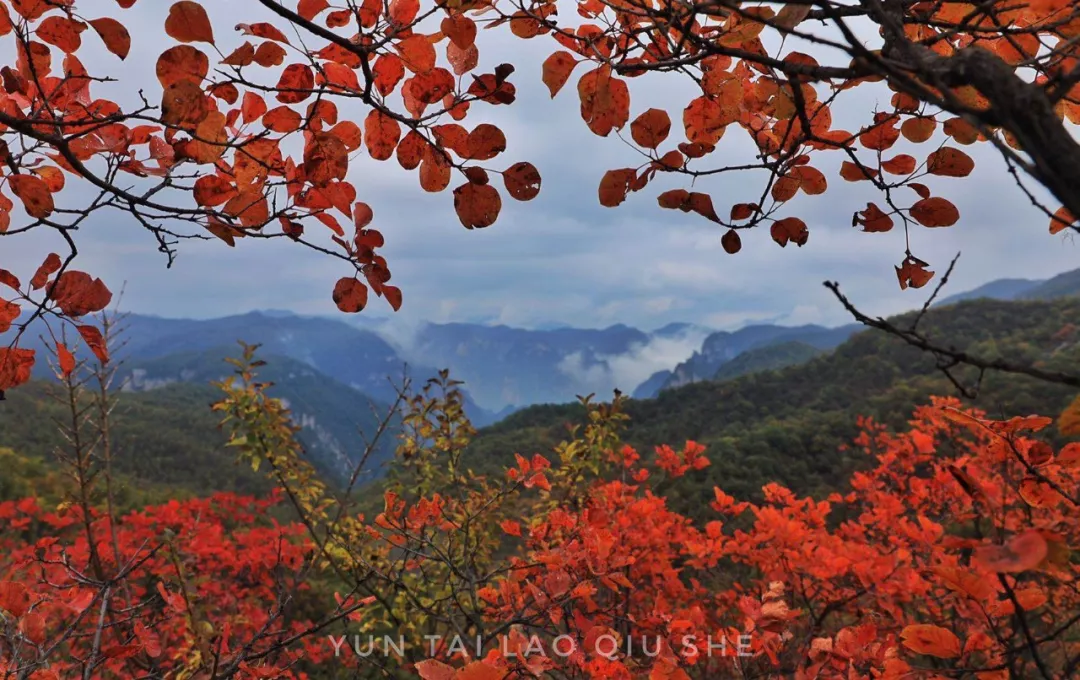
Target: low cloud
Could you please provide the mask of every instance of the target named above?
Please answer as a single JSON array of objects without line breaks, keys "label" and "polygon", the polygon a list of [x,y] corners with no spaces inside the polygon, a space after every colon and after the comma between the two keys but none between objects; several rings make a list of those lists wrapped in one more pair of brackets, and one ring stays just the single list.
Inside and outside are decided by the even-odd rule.
[{"label": "low cloud", "polygon": [[584,353],[579,351],[566,356],[558,365],[560,372],[574,380],[580,393],[594,393],[605,396],[617,389],[629,394],[653,374],[658,371],[671,369],[700,349],[705,338],[711,331],[701,327],[691,326],[676,335],[652,335],[648,343],[635,344],[625,353],[614,355],[597,355],[594,362],[588,361]]}]

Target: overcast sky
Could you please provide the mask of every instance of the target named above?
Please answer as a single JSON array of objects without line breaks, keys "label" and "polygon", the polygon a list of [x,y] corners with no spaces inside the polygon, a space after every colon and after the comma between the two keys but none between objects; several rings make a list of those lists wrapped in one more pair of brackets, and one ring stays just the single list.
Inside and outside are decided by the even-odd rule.
[{"label": "overcast sky", "polygon": [[[850,227],[852,213],[874,197],[864,186],[845,183],[836,173],[840,158],[815,163],[830,179],[827,195],[793,199],[784,214],[802,217],[810,227],[807,246],[779,248],[764,229],[743,235],[743,251],[731,257],[720,248],[721,230],[706,220],[657,207],[656,195],[665,188],[690,187],[680,179],[655,182],[614,210],[598,206],[597,184],[606,169],[640,164],[639,155],[617,138],[594,137],[580,118],[575,82],[583,66],[553,102],[541,81],[540,61],[555,48],[548,37],[522,42],[503,29],[482,35],[481,66],[488,70],[505,60],[516,64],[517,103],[499,107],[474,104],[466,125],[495,121],[506,133],[509,149],[491,164],[502,168],[522,159],[535,163],[543,177],[543,190],[533,202],[519,204],[505,196],[500,220],[489,229],[465,231],[453,211],[451,192],[424,194],[414,172],[404,172],[394,160],[378,164],[361,155],[354,158],[349,175],[388,240],[383,252],[405,297],[400,321],[474,321],[526,326],[555,323],[594,328],[621,322],[648,330],[677,320],[730,329],[754,321],[838,324],[849,320],[820,283],[835,279],[868,312],[884,315],[920,305],[928,291],[900,291],[892,267],[903,258],[904,233],[864,234]],[[264,308],[286,309],[308,314],[336,314],[329,291],[345,269],[290,243],[241,241],[234,250],[219,242],[183,244],[176,265],[169,271],[153,240],[119,213],[100,215],[81,232],[81,268],[103,277],[116,290],[127,281],[123,307],[129,311],[204,318]],[[946,229],[919,229],[912,234],[913,251],[942,271],[956,251],[963,250],[951,293],[1002,277],[1044,278],[1080,265],[1080,253],[1071,239],[1048,235],[1047,219],[1032,209],[989,149],[966,148],[978,161],[971,178],[930,181],[933,190],[954,200],[963,214],[959,225]],[[118,13],[133,27],[134,48],[121,72],[116,59],[100,50],[82,57],[93,73],[123,74],[126,93],[136,81],[158,96],[152,67],[164,41],[160,29],[168,4],[154,2]],[[676,125],[663,151],[682,139],[681,111],[692,96],[688,82],[666,76],[631,80],[632,117],[652,106],[666,107]],[[757,179],[727,175],[694,187],[711,193],[719,212],[760,192]],[[240,16],[251,22],[253,1],[211,3],[220,48],[226,54],[243,40],[230,30]],[[35,265],[56,242],[39,235],[0,240],[3,250]],[[837,121],[863,121],[874,104],[887,105],[889,91],[878,89],[833,114]],[[720,150],[735,162],[748,160],[746,135],[733,125]],[[386,317],[390,309],[378,300],[362,314]],[[87,13],[100,3],[84,2]],[[895,152],[912,151],[901,142]],[[920,158],[933,149],[922,144]]]}]

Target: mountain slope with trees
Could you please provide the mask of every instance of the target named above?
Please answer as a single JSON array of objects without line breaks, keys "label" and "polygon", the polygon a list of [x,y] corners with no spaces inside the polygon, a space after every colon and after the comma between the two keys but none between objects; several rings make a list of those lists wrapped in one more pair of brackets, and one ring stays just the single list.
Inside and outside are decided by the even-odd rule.
[{"label": "mountain slope with trees", "polygon": [[[676,443],[690,438],[708,446],[712,466],[687,476],[668,497],[684,510],[706,500],[715,484],[739,497],[758,497],[765,482],[776,481],[802,493],[825,493],[841,488],[850,473],[866,462],[865,455],[845,448],[857,432],[859,416],[870,416],[896,428],[905,424],[912,404],[925,403],[930,395],[952,395],[956,390],[929,356],[880,331],[862,331],[828,354],[785,369],[751,374],[724,381],[702,381],[662,392],[656,399],[628,401],[626,441],[645,450],[656,442]],[[1071,324],[1080,324],[1080,300],[1007,302],[982,299],[928,311],[919,326],[938,342],[990,356],[1005,356],[1046,366],[1066,367],[1080,360],[1080,345]],[[478,469],[489,471],[511,464],[515,451],[525,455],[550,447],[567,436],[566,426],[581,422],[584,412],[580,404],[527,408],[480,432],[465,460]],[[1012,375],[992,374],[985,376],[979,396],[970,402],[992,413],[1059,413],[1073,399],[1076,390]],[[891,319],[900,327],[914,319],[914,312]],[[958,371],[967,381],[975,378],[971,371]]]}]

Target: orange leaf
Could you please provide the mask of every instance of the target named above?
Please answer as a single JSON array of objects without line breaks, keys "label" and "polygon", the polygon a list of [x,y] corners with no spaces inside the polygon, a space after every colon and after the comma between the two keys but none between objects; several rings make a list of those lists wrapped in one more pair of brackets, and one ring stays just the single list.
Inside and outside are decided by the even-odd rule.
[{"label": "orange leaf", "polygon": [[936,122],[933,118],[923,117],[915,117],[906,119],[901,126],[901,132],[906,139],[914,143],[919,143],[924,142],[931,138],[936,128]]},{"label": "orange leaf", "polygon": [[434,47],[426,35],[416,34],[400,41],[395,46],[405,65],[412,73],[423,74],[431,71],[435,68],[437,56]]},{"label": "orange leaf", "polygon": [[214,40],[212,26],[204,8],[198,3],[191,0],[181,0],[171,6],[168,16],[165,22],[165,29],[167,34],[180,42],[207,42],[213,44]]},{"label": "orange leaf", "polygon": [[901,289],[914,288],[920,288],[932,279],[934,272],[926,269],[928,264],[910,255],[905,258],[900,267],[895,267]]},{"label": "orange leaf", "polygon": [[802,165],[794,168],[790,171],[791,175],[798,179],[798,188],[808,195],[819,195],[824,193],[827,189],[827,179],[821,171],[808,165]]},{"label": "orange leaf", "polygon": [[58,342],[56,346],[58,362],[62,374],[66,377],[71,375],[75,368],[75,358],[71,352],[64,343]]},{"label": "orange leaf", "polygon": [[267,112],[267,106],[264,99],[257,93],[249,91],[245,92],[241,107],[241,112],[245,123],[250,123],[259,119]]},{"label": "orange leaf", "polygon": [[646,148],[655,149],[667,138],[670,132],[671,120],[667,112],[661,109],[652,108],[639,115],[631,124],[631,135],[636,144]]},{"label": "orange leaf", "polygon": [[513,165],[503,173],[504,184],[510,196],[518,201],[528,201],[534,198],[539,194],[541,186],[541,177],[537,169],[529,162],[520,162]]},{"label": "orange leaf", "polygon": [[80,33],[86,29],[85,24],[65,17],[51,16],[42,21],[38,27],[36,33],[41,40],[57,47],[66,53],[74,53],[81,45]]},{"label": "orange leaf", "polygon": [[402,293],[398,287],[390,285],[383,285],[381,291],[383,296],[395,311],[399,310],[402,304]]},{"label": "orange leaf", "polygon": [[49,277],[60,269],[62,265],[60,258],[56,253],[50,253],[36,271],[30,281],[30,285],[33,290],[38,290],[45,286]]},{"label": "orange leaf", "polygon": [[365,119],[365,128],[364,133],[367,149],[372,158],[376,160],[388,160],[393,154],[401,133],[399,123],[377,109],[373,109]]},{"label": "orange leaf", "polygon": [[630,98],[627,83],[615,77],[610,66],[604,65],[583,75],[578,84],[581,116],[591,130],[599,136],[605,137],[613,130],[622,128],[629,119]]},{"label": "orange leaf", "polygon": [[906,175],[911,174],[916,169],[917,163],[915,158],[906,154],[901,154],[891,159],[882,162],[881,166],[884,171],[897,175]]},{"label": "orange leaf", "polygon": [[20,174],[8,176],[8,181],[13,193],[21,200],[28,215],[35,218],[42,219],[47,217],[54,211],[55,207],[51,193],[46,182],[34,175]]},{"label": "orange leaf", "polygon": [[454,191],[454,206],[461,222],[468,229],[489,227],[496,221],[501,209],[501,198],[497,190],[490,185],[482,185],[469,182],[458,187]]},{"label": "orange leaf", "polygon": [[474,44],[477,34],[477,30],[475,22],[462,14],[454,14],[443,19],[440,26],[441,30],[449,39],[453,45],[462,50],[467,49]]},{"label": "orange leaf", "polygon": [[930,154],[927,159],[927,170],[932,174],[953,177],[967,177],[974,168],[974,161],[965,153],[958,149],[945,146]]},{"label": "orange leaf", "polygon": [[557,51],[549,56],[543,63],[543,73],[542,80],[548,88],[551,98],[555,97],[558,92],[565,84],[574,69],[578,63],[573,54],[567,51]]},{"label": "orange leaf", "polygon": [[708,145],[715,145],[723,135],[728,124],[732,121],[725,118],[723,110],[719,104],[706,97],[698,97],[690,102],[683,113],[683,121],[686,137],[692,143]]},{"label": "orange leaf", "polygon": [[420,5],[419,0],[392,0],[389,4],[389,8],[388,16],[392,23],[399,27],[409,26],[416,18],[420,9]]},{"label": "orange leaf", "polygon": [[76,317],[103,310],[107,307],[112,298],[112,294],[101,280],[93,278],[88,273],[72,270],[68,270],[58,277],[49,291],[49,297],[54,300],[63,313],[71,317]]},{"label": "orange leaf", "polygon": [[894,225],[893,219],[882,211],[875,203],[868,203],[866,209],[856,214],[855,218],[855,222],[864,226],[863,232],[886,232],[891,230]]},{"label": "orange leaf", "polygon": [[356,313],[362,311],[367,304],[368,288],[359,280],[349,277],[342,277],[336,284],[332,296],[333,301],[340,310],[347,313]]},{"label": "orange leaf", "polygon": [[911,206],[910,211],[911,216],[921,224],[928,227],[946,227],[955,224],[959,219],[959,213],[956,207],[946,199],[938,197],[931,197],[920,200]]},{"label": "orange leaf", "polygon": [[309,21],[325,10],[330,7],[328,0],[299,0],[297,10],[297,14],[304,19]]},{"label": "orange leaf", "polygon": [[401,58],[392,54],[384,54],[377,58],[372,68],[373,79],[376,89],[384,96],[389,95],[404,77],[405,69]]},{"label": "orange leaf", "polygon": [[1077,220],[1067,208],[1061,207],[1052,215],[1050,223],[1050,234],[1056,234],[1074,225]]},{"label": "orange leaf", "polygon": [[300,114],[287,106],[279,106],[270,110],[263,115],[262,122],[263,126],[272,131],[285,134],[299,129],[302,124],[302,118]]},{"label": "orange leaf", "polygon": [[279,91],[276,96],[277,101],[283,104],[290,104],[302,102],[309,97],[314,86],[314,76],[310,67],[305,64],[291,64],[284,69],[276,87]]},{"label": "orange leaf", "polygon": [[730,219],[734,221],[740,221],[750,218],[753,214],[759,210],[759,205],[748,203],[742,203],[731,206]]},{"label": "orange leaf", "polygon": [[6,332],[21,313],[21,307],[16,303],[0,298],[0,333]]},{"label": "orange leaf", "polygon": [[877,171],[859,164],[853,163],[849,161],[843,161],[841,167],[840,174],[843,179],[850,182],[862,181],[872,179],[877,176]]},{"label": "orange leaf", "polygon": [[901,639],[904,646],[919,654],[928,655],[946,659],[958,657],[961,652],[961,644],[959,639],[949,630],[930,624],[913,624],[905,627],[901,633]]},{"label": "orange leaf", "polygon": [[466,143],[466,158],[473,160],[490,160],[506,149],[506,139],[504,133],[494,125],[484,123],[477,126],[468,136]]},{"label": "orange leaf", "polygon": [[15,275],[8,271],[0,268],[0,284],[5,285],[16,291],[20,290],[21,282]]},{"label": "orange leaf", "polygon": [[35,361],[35,349],[0,347],[0,392],[22,385],[30,379],[31,371]]},{"label": "orange leaf", "polygon": [[[624,201],[629,190],[629,186],[635,177],[635,170],[631,168],[608,170],[602,178],[599,187],[599,200],[601,205],[607,207],[616,207]],[[678,207],[682,202],[682,198],[674,205],[665,205],[664,196],[661,196],[660,203],[661,207]],[[685,190],[674,190],[685,195]]]},{"label": "orange leaf", "polygon": [[806,243],[808,239],[808,231],[806,225],[801,219],[793,217],[789,217],[774,222],[770,230],[771,236],[781,247],[785,247],[789,242],[793,242],[800,247]]}]

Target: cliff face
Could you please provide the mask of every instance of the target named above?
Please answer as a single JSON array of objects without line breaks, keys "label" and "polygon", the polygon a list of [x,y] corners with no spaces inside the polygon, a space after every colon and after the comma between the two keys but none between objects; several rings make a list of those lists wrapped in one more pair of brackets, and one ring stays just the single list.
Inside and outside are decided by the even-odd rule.
[{"label": "cliff face", "polygon": [[749,350],[792,342],[798,342],[820,350],[833,349],[862,327],[858,323],[835,328],[828,328],[816,325],[789,327],[770,325],[749,326],[734,332],[721,331],[709,335],[705,340],[700,351],[694,353],[691,358],[675,367],[670,376],[655,392],[643,396],[655,396],[661,389],[665,390],[700,381],[713,379],[723,365]]}]

